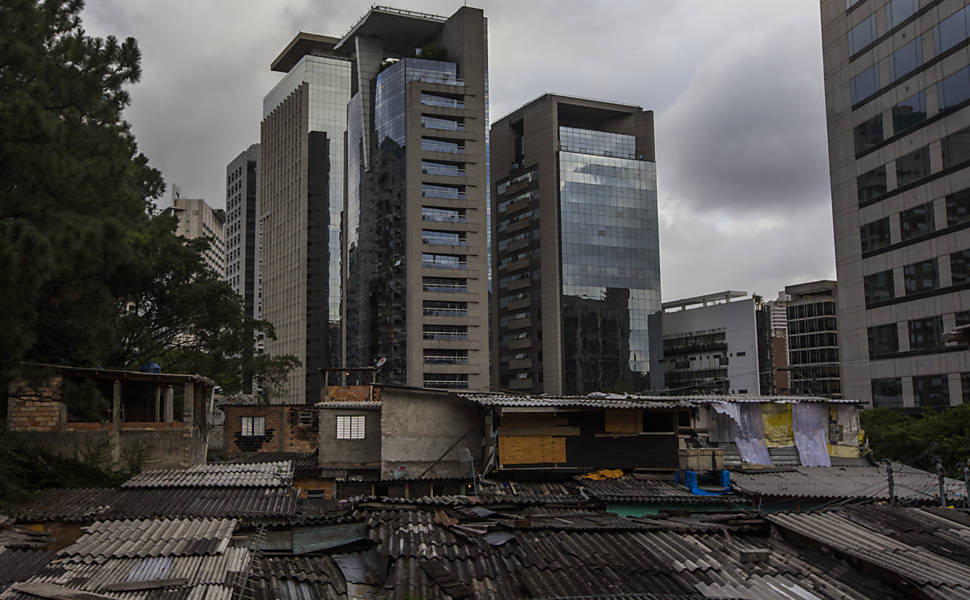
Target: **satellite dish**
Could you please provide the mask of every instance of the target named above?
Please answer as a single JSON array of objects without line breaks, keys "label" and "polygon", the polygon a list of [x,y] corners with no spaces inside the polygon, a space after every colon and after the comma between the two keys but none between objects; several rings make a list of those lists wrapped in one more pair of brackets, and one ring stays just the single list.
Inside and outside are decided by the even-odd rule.
[{"label": "satellite dish", "polygon": [[381,368],[387,361],[387,357],[382,357],[376,362],[375,367],[377,369]]}]

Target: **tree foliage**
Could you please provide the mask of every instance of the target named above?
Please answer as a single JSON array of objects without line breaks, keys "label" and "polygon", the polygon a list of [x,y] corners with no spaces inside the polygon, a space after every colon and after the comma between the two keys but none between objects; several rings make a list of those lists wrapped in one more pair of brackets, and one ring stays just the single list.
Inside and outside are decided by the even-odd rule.
[{"label": "tree foliage", "polygon": [[896,460],[926,470],[935,471],[935,457],[939,455],[949,476],[962,477],[963,466],[970,457],[970,405],[961,405],[938,412],[928,410],[921,415],[912,415],[899,411],[881,408],[866,410],[860,414],[861,424],[867,435],[875,458]]},{"label": "tree foliage", "polygon": [[156,200],[165,191],[162,178],[138,149],[123,112],[131,98],[124,87],[140,79],[140,52],[134,39],[90,38],[80,25],[81,0],[4,0],[0,5],[0,386],[4,389],[23,361],[131,368],[153,360],[167,371],[193,371],[212,377],[229,391],[238,390],[242,379],[252,373],[268,382],[279,381],[294,364],[292,357],[263,358],[251,356],[255,331],[273,335],[270,325],[248,319],[230,287],[207,269],[200,255],[207,241],[188,241],[174,235],[174,219],[154,216]]}]

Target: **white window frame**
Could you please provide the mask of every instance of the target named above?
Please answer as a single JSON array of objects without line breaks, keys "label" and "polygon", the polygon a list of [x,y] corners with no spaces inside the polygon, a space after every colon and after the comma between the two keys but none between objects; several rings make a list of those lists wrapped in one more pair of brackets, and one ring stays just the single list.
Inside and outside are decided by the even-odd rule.
[{"label": "white window frame", "polygon": [[336,439],[341,440],[354,440],[365,439],[366,415],[338,415],[336,418]]},{"label": "white window frame", "polygon": [[241,416],[241,436],[246,437],[257,437],[265,435],[265,416]]}]

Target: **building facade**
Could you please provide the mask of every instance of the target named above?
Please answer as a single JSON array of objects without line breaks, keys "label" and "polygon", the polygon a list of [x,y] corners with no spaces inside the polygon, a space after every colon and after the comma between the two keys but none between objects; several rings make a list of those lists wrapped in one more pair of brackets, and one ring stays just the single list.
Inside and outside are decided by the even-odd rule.
[{"label": "building facade", "polygon": [[884,407],[947,407],[970,396],[970,356],[966,348],[947,344],[945,333],[970,320],[970,53],[970,9],[963,0],[821,0],[821,20],[838,291],[837,311],[843,395]]},{"label": "building facade", "polygon": [[817,281],[808,283],[786,286],[785,293],[789,299],[787,303],[787,324],[789,348],[789,386],[792,394],[833,397],[841,395],[838,324],[837,319],[837,283],[833,281]]},{"label": "building facade", "polygon": [[175,217],[177,221],[176,234],[188,239],[209,238],[210,243],[209,247],[203,254],[203,258],[207,266],[220,278],[225,278],[226,255],[225,230],[226,214],[224,210],[211,208],[203,199],[196,199],[184,198],[178,185],[172,185],[171,197],[173,205],[164,209],[161,214]]},{"label": "building facade", "polygon": [[483,11],[464,7],[448,18],[375,6],[335,46],[335,51],[353,63],[352,93],[347,104],[347,192],[345,200],[344,259],[344,330],[348,365],[358,367],[383,362],[379,377],[382,382],[420,387],[485,390],[489,382],[486,187],[487,42]]},{"label": "building facade", "polygon": [[346,130],[346,107],[350,97],[351,63],[333,52],[337,39],[300,32],[273,62],[270,69],[286,74],[264,98],[258,178],[259,211],[256,224],[262,242],[256,261],[261,273],[262,297],[262,318],[274,324],[277,339],[264,341],[267,354],[296,356],[303,365],[291,373],[284,401],[313,403],[319,400],[322,386],[320,368],[342,365],[340,226],[344,192],[344,134]]},{"label": "building facade", "polygon": [[581,394],[599,391],[638,392],[663,388],[659,246],[653,113],[639,107],[547,94],[497,121],[491,130],[492,240],[493,287],[492,304],[493,388],[554,394]]},{"label": "building facade", "polygon": [[[677,393],[748,395],[759,395],[761,386],[759,356],[765,353],[763,345],[759,345],[759,333],[756,302],[746,292],[728,291],[663,303],[663,342],[665,381],[668,390]],[[767,311],[763,311],[763,322],[768,323]]]},{"label": "building facade", "polygon": [[259,314],[260,291],[257,258],[257,223],[258,205],[257,182],[260,144],[254,144],[240,154],[227,165],[226,174],[226,221],[225,228],[226,250],[226,280],[243,300],[247,317],[256,318]]}]

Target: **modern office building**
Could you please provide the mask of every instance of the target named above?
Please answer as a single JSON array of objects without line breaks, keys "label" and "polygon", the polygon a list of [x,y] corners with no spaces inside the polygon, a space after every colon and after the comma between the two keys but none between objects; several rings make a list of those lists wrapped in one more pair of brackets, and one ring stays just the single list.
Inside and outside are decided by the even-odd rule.
[{"label": "modern office building", "polygon": [[303,365],[291,374],[286,397],[279,401],[317,403],[320,399],[322,380],[320,368],[342,366],[340,225],[344,196],[344,142],[351,85],[351,62],[333,51],[339,39],[300,32],[271,64],[271,70],[286,74],[264,98],[258,182],[259,210],[256,226],[261,227],[262,242],[257,264],[261,264],[262,318],[274,324],[277,340],[266,340],[265,350],[267,354],[296,356]]},{"label": "modern office building", "polygon": [[259,144],[254,144],[240,154],[226,166],[226,221],[225,228],[226,250],[226,280],[244,301],[246,315],[251,318],[256,318],[259,313],[259,275],[257,267],[257,222],[258,206],[257,179],[260,148]]},{"label": "modern office building", "polygon": [[347,59],[353,70],[347,116],[347,184],[344,238],[345,339],[348,365],[371,366],[383,359],[378,377],[384,382],[426,387],[485,390],[489,384],[486,189],[487,26],[482,10],[463,7],[448,18],[375,6],[342,38],[335,41],[334,52]]},{"label": "modern office building", "polygon": [[770,328],[774,392],[762,388],[762,394],[772,393],[776,395],[783,395],[789,393],[788,348],[788,340],[787,305],[790,298],[784,291],[780,291],[776,299],[765,302],[765,306],[770,315]]},{"label": "modern office building", "polygon": [[183,198],[179,185],[171,185],[171,192],[172,206],[164,209],[160,214],[175,216],[177,220],[176,234],[189,239],[205,237],[209,238],[210,242],[209,248],[203,253],[203,258],[208,267],[220,278],[224,278],[226,262],[225,230],[226,212],[221,209],[213,209],[202,199]]},{"label": "modern office building", "polygon": [[966,348],[947,344],[945,333],[970,320],[970,52],[970,10],[963,0],[821,0],[824,73],[838,288],[837,311],[842,395],[885,407],[946,407],[970,396],[970,355]]},{"label": "modern office building", "polygon": [[836,397],[841,395],[839,355],[839,338],[837,324],[837,285],[835,281],[825,280],[786,286],[785,293],[789,299],[787,303],[788,357],[789,386],[790,392],[795,395],[804,395]]},{"label": "modern office building", "polygon": [[[663,303],[663,359],[666,387],[673,393],[760,395],[762,367],[759,361],[766,351],[760,344],[756,301],[745,292],[737,291],[727,291]],[[766,326],[769,320],[767,311],[763,311],[762,322]],[[763,370],[771,372],[770,365]]]},{"label": "modern office building", "polygon": [[584,394],[592,392],[644,392],[663,388],[659,246],[653,113],[634,106],[546,94],[497,121],[491,129],[491,158],[493,255],[492,334],[494,388],[552,394]]}]

